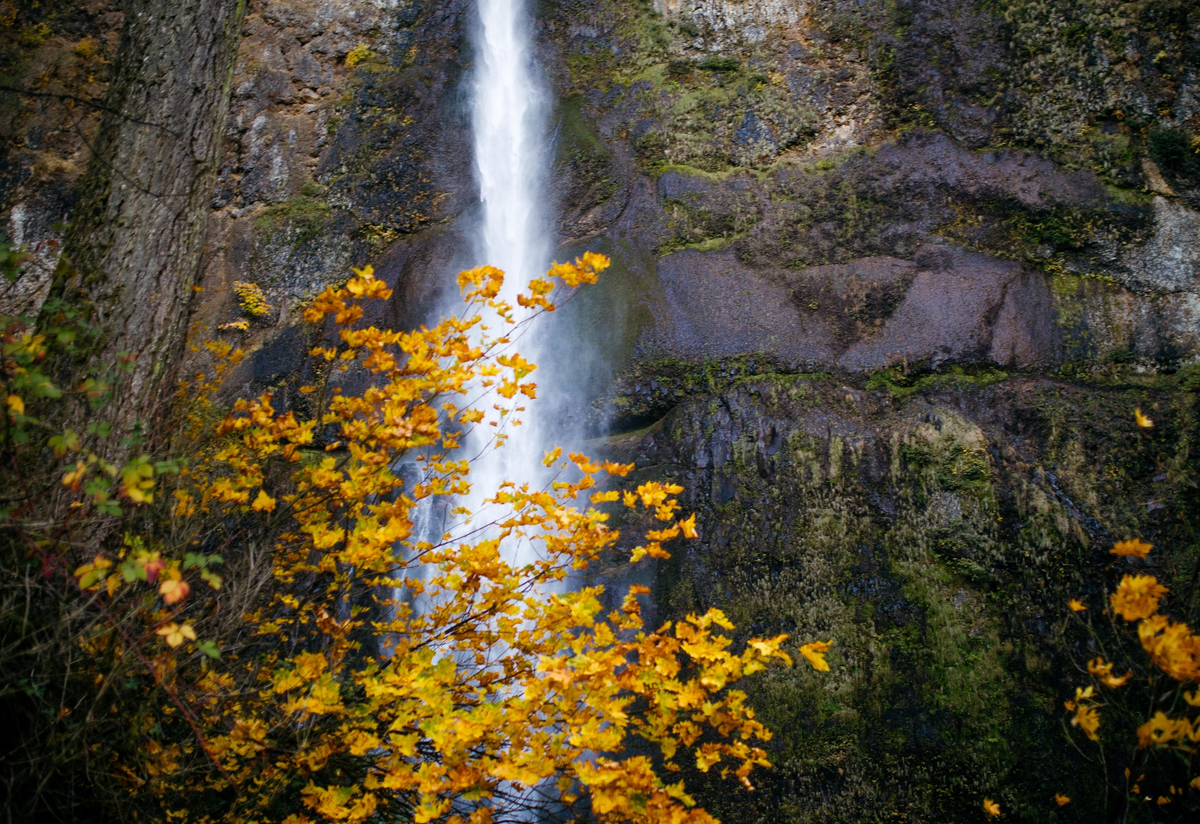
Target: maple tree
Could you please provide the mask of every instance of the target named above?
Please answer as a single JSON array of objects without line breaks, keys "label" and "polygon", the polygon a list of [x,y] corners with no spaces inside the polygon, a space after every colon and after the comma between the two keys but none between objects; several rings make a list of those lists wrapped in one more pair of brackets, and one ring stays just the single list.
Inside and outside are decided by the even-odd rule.
[{"label": "maple tree", "polygon": [[[305,387],[308,409],[276,410],[270,394],[239,401],[224,415],[211,398],[223,375],[244,355],[227,344],[208,343],[215,365],[180,393],[188,415],[181,436],[192,454],[186,465],[136,456],[117,468],[76,433],[62,433],[47,444],[66,465],[56,494],[69,497],[67,524],[38,525],[20,505],[3,515],[48,569],[66,568],[71,537],[92,517],[157,512],[127,524],[123,542],[69,566],[70,579],[94,619],[79,641],[98,685],[106,682],[105,662],[135,657],[151,677],[132,721],[138,748],[112,760],[111,776],[170,820],[482,822],[588,814],[602,821],[712,822],[671,775],[685,764],[734,776],[749,788],[752,768],[768,764],[762,744],[771,737],[734,683],[775,663],[791,664],[782,635],[731,646],[731,625],[718,609],[649,629],[638,600],[649,591],[634,585],[612,609],[602,586],[571,581],[613,554],[621,535],[608,524],[616,507],[649,527],[627,560],[668,556],[667,542],[696,537],[695,517],[681,514],[676,484],[624,482],[633,466],[553,450],[544,461],[556,474],[545,488],[511,482],[489,491],[485,514],[465,511],[472,462],[462,456],[463,440],[485,431],[491,448],[501,448],[536,389],[531,365],[511,348],[521,328],[609,265],[605,257],[589,252],[533,281],[512,306],[500,298],[504,273],[486,266],[459,274],[467,311],[430,327],[404,333],[362,326],[363,302],[391,296],[369,267],[312,300],[303,317],[328,333],[311,354],[330,368],[328,378]],[[30,426],[24,396],[52,385],[36,369],[44,339],[19,329],[6,338],[7,434]],[[451,516],[444,534],[427,535],[415,526],[420,509],[439,504]],[[812,641],[798,650],[815,669],[827,671],[828,642]],[[336,376],[352,369],[370,376],[360,391],[346,391]]]}]

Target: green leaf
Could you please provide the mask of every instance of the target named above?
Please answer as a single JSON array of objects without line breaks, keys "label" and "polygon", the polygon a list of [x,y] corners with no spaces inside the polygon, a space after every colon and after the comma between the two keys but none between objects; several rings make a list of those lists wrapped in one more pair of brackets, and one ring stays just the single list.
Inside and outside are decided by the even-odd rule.
[{"label": "green leaf", "polygon": [[205,640],[197,643],[196,646],[199,651],[210,658],[219,660],[221,656],[218,648],[214,642],[210,640]]},{"label": "green leaf", "polygon": [[129,583],[139,579],[144,581],[147,580],[147,574],[144,566],[131,559],[126,559],[119,568],[125,582]]}]

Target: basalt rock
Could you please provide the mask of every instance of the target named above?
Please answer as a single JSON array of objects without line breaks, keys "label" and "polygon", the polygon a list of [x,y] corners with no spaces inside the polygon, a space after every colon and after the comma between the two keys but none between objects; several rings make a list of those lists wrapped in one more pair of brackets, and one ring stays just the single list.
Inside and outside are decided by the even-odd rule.
[{"label": "basalt rock", "polygon": [[750,268],[740,263],[733,252],[681,251],[660,260],[656,271],[664,293],[656,321],[639,342],[645,349],[681,359],[699,361],[759,354],[788,369],[866,372],[897,365],[979,361],[1025,369],[1057,362],[1059,346],[1052,299],[1043,275],[1014,263],[948,247],[923,247],[912,262],[883,256],[798,270]]},{"label": "basalt rock", "polygon": [[[828,377],[780,374],[736,379],[684,401],[650,429],[609,440],[609,453],[645,467],[630,483],[666,478],[685,487],[685,506],[698,514],[700,540],[674,544],[672,559],[625,572],[627,579],[654,583],[653,619],[660,621],[717,606],[726,612],[742,636],[787,633],[797,642],[833,640],[831,673],[814,674],[806,665],[757,676],[744,686],[757,713],[777,733],[768,748],[774,768],[758,777],[753,794],[711,775],[685,773],[689,789],[722,820],[810,821],[967,820],[977,815],[981,797],[1000,798],[1008,815],[1035,821],[1056,791],[1072,797],[1079,820],[1102,819],[1105,767],[1066,745],[1059,720],[1062,697],[1072,695],[1074,667],[1089,655],[1084,634],[1071,631],[1063,618],[1068,597],[1101,603],[1111,544],[1127,535],[1154,536],[1153,573],[1170,579],[1175,569],[1194,569],[1190,532],[1196,526],[1197,396],[1168,381],[1156,387],[1100,389],[1059,380],[959,374],[863,389]],[[1139,432],[1128,412],[1133,405],[1155,410],[1158,426],[1152,439]],[[1108,781],[1120,781],[1119,768],[1109,765]]]}]

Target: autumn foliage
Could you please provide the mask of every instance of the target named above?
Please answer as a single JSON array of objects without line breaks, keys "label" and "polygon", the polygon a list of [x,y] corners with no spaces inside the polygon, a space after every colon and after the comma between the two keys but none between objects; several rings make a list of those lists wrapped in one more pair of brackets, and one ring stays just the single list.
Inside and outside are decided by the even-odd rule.
[{"label": "autumn foliage", "polygon": [[[1118,796],[1126,817],[1148,807],[1156,818],[1172,815],[1175,807],[1183,817],[1195,814],[1200,787],[1200,772],[1194,760],[1200,745],[1200,639],[1185,622],[1174,620],[1163,611],[1163,602],[1171,592],[1155,575],[1123,572],[1102,609],[1108,624],[1091,618],[1092,610],[1081,599],[1070,599],[1068,608],[1077,625],[1085,630],[1096,653],[1085,662],[1089,684],[1075,688],[1074,697],[1065,702],[1070,728],[1099,746],[1102,758],[1106,749],[1113,750],[1123,770],[1114,794]],[[1110,551],[1117,564],[1145,563],[1153,547],[1139,539],[1117,541]],[[1138,411],[1137,424],[1145,429],[1154,425]],[[1194,600],[1185,595],[1180,604],[1185,608]],[[1132,740],[1122,737],[1132,728]],[[1071,800],[1061,795],[1060,806]]]},{"label": "autumn foliage", "polygon": [[[329,368],[325,378],[303,388],[308,407],[279,410],[268,393],[221,410],[211,398],[222,375],[243,356],[226,344],[209,343],[215,367],[184,388],[177,451],[186,443],[187,462],[155,462],[145,455],[113,467],[87,436],[63,432],[47,446],[65,466],[54,487],[67,522],[45,525],[24,504],[5,512],[6,523],[48,575],[63,574],[90,621],[76,639],[89,682],[107,690],[116,661],[134,662],[144,677],[131,700],[134,746],[112,752],[103,774],[137,801],[129,814],[159,820],[285,822],[437,821],[482,823],[540,815],[608,821],[711,822],[673,775],[683,767],[720,772],[750,787],[752,768],[768,764],[761,744],[771,738],[734,683],[775,663],[790,664],[783,635],[732,646],[729,623],[717,609],[652,629],[643,622],[640,586],[614,598],[587,573],[645,557],[667,557],[669,542],[696,537],[695,518],[681,514],[675,484],[625,482],[632,465],[548,452],[555,479],[543,488],[510,483],[492,491],[480,513],[461,508],[472,481],[466,439],[500,449],[536,392],[531,365],[511,349],[515,333],[574,287],[594,281],[609,261],[591,253],[532,282],[514,307],[500,299],[504,273],[486,266],[460,274],[467,311],[430,327],[404,333],[362,325],[363,303],[391,295],[369,268],[314,298],[303,317],[326,333],[311,355]],[[27,331],[8,337],[8,379],[34,369],[41,340]],[[89,521],[120,517],[124,532],[80,558]],[[618,511],[645,534],[627,554],[617,554],[619,534],[609,523]],[[30,426],[25,394],[14,390],[6,402],[8,430]],[[814,641],[799,650],[812,666],[825,671],[827,643]],[[420,513],[433,508],[447,517],[436,529],[421,528]]]}]

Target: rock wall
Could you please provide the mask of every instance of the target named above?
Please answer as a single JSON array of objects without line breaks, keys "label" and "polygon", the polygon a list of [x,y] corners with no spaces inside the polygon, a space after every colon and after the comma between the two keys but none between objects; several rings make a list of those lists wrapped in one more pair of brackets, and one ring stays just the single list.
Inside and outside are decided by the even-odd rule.
[{"label": "rock wall", "polygon": [[64,233],[63,228],[75,206],[77,185],[90,155],[89,147],[102,113],[99,107],[85,101],[101,101],[107,84],[106,69],[114,55],[123,19],[120,3],[109,0],[91,0],[67,5],[6,2],[0,5],[0,237],[31,252],[33,260],[20,282],[0,281],[0,314],[36,313],[47,296]]},{"label": "rock wall", "polygon": [[[907,386],[877,382],[862,388],[828,377],[761,373],[749,378],[710,371],[708,393],[694,393],[646,431],[610,441],[612,454],[643,466],[640,477],[667,477],[683,485],[701,534],[652,572],[659,620],[718,605],[745,636],[785,632],[800,641],[832,638],[831,673],[819,675],[804,665],[757,676],[745,687],[761,717],[777,734],[769,749],[775,768],[757,777],[755,793],[712,776],[684,775],[705,805],[727,822],[982,821],[981,798],[998,799],[1008,818],[1026,821],[1105,821],[1105,786],[1121,787],[1124,758],[1112,752],[1106,765],[1071,748],[1062,721],[1062,698],[1070,695],[1089,650],[1085,633],[1067,629],[1067,598],[1099,604],[1110,545],[1128,535],[1153,536],[1156,574],[1186,578],[1196,567],[1197,395],[1163,385],[1097,387],[1040,377],[933,375]],[[1154,411],[1159,427],[1151,438],[1139,431],[1128,413],[1132,403]],[[1053,818],[1056,791],[1076,800]],[[1106,801],[1120,809],[1119,793]]]},{"label": "rock wall", "polygon": [[[211,212],[201,291],[193,307],[193,318],[213,336],[227,338],[254,353],[230,390],[245,391],[276,385],[302,362],[306,348],[297,310],[306,298],[349,276],[350,267],[396,260],[409,239],[456,217],[472,202],[468,128],[459,96],[463,66],[463,24],[470,7],[460,3],[425,3],[414,0],[254,0],[249,3],[236,72],[227,144]],[[46,295],[63,223],[69,220],[105,86],[105,71],[121,24],[120,4],[97,2],[86,4],[50,3],[15,6],[9,27],[18,33],[0,57],[20,94],[0,91],[14,117],[4,125],[0,209],[5,240],[36,249],[39,273],[15,285],[0,284],[0,311],[35,313]],[[242,310],[232,286],[239,281],[260,285],[273,308],[266,317],[249,317]],[[427,297],[444,271],[439,272],[405,297]]]},{"label": "rock wall", "polygon": [[[987,796],[1018,821],[1098,821],[1122,806],[1119,758],[1102,767],[1067,742],[1060,704],[1087,652],[1065,626],[1068,597],[1102,598],[1107,551],[1120,536],[1155,534],[1156,574],[1185,588],[1195,570],[1196,391],[1200,390],[1200,247],[1190,239],[1197,221],[1199,16],[1181,4],[903,3],[581,3],[548,6],[544,41],[564,103],[558,166],[566,251],[589,245],[615,258],[611,281],[589,298],[623,321],[623,333],[602,339],[616,363],[594,413],[620,433],[603,442],[613,453],[683,485],[703,526],[701,539],[656,568],[628,573],[653,583],[659,619],[720,605],[743,632],[835,639],[836,675],[818,676],[803,668],[761,677],[747,691],[777,736],[756,794],[706,775],[685,775],[704,803],[726,821],[975,821]],[[1166,426],[1145,437],[1131,415],[1154,406]],[[1196,809],[1182,806],[1152,813],[1183,822]],[[1058,811],[1056,791],[1076,800]]]},{"label": "rock wall", "polygon": [[[1032,3],[1001,3],[992,12],[949,4],[672,3],[639,12],[600,3],[559,4],[549,16],[564,99],[578,101],[571,117],[603,147],[603,172],[583,139],[564,167],[564,202],[586,200],[595,188],[586,177],[612,176],[611,199],[621,201],[621,216],[603,227],[593,217],[574,224],[567,209],[563,234],[596,238],[634,252],[620,266],[652,267],[629,280],[653,284],[636,299],[653,305],[628,357],[637,366],[665,357],[725,357],[759,351],[794,367],[859,371],[957,361],[1040,369],[1121,359],[1167,371],[1200,357],[1200,247],[1192,240],[1197,226],[1196,88],[1197,22],[1184,8],[1137,7],[1102,36],[1103,8],[1080,2],[1078,30],[1051,46],[1034,73],[1022,56],[1043,45],[1060,12]],[[888,299],[849,297],[837,264],[867,272],[885,255],[922,271],[904,285],[861,287],[888,292]],[[1119,45],[1128,53],[1121,70],[1076,72],[1077,63],[1111,62]],[[1036,91],[1049,84],[1062,105],[1053,114]],[[1129,50],[1153,42],[1161,46],[1157,63]],[[726,24],[740,14],[760,27]]]},{"label": "rock wall", "polygon": [[389,268],[409,239],[455,217],[468,204],[471,169],[463,112],[456,103],[460,84],[464,5],[455,3],[430,4],[411,0],[264,0],[251,4],[236,79],[228,149],[210,223],[209,256],[197,316],[213,328],[244,318],[231,289],[238,280],[261,285],[275,311],[246,329],[222,332],[253,353],[229,391],[252,391],[269,385],[282,389],[304,361],[306,332],[297,326],[301,304],[322,289],[349,276],[351,268],[375,262],[392,281],[405,280]]}]

